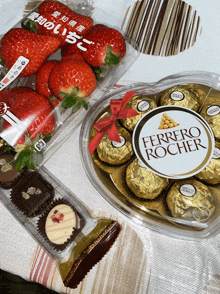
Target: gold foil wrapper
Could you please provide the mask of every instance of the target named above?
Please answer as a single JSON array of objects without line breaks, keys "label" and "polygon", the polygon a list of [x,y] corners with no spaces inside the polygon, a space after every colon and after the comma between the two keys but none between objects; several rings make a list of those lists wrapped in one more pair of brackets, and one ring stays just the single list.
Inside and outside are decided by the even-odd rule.
[{"label": "gold foil wrapper", "polygon": [[149,199],[153,199],[160,195],[163,190],[168,186],[169,180],[166,178],[161,177],[155,174],[149,170],[145,167],[140,166],[138,162],[138,161],[137,157],[136,159],[132,161],[129,165],[127,169],[126,176],[126,181],[128,186],[135,195],[140,198]]},{"label": "gold foil wrapper", "polygon": [[201,172],[194,176],[197,178],[209,184],[213,184],[214,185],[220,183],[220,143],[218,142],[216,142],[213,156],[209,163]]},{"label": "gold foil wrapper", "polygon": [[206,98],[203,105],[204,106],[211,104],[211,103],[220,101],[220,91],[212,88],[211,87],[207,94]]},{"label": "gold foil wrapper", "polygon": [[164,91],[160,94],[159,95],[160,101],[160,105],[164,106],[165,105],[175,105],[185,107],[190,109],[196,111],[199,109],[199,104],[197,94],[195,93],[185,86],[176,86]]},{"label": "gold foil wrapper", "polygon": [[119,192],[117,196],[120,200],[120,193],[133,205],[138,208],[143,212],[149,212],[149,210],[153,210],[164,216],[166,219],[167,215],[167,209],[165,201],[162,195],[151,200],[136,197],[131,191],[126,182],[126,172],[127,168],[130,163],[121,166],[114,170],[115,171],[110,174],[110,177],[115,186]]},{"label": "gold foil wrapper", "polygon": [[122,164],[129,160],[132,156],[133,155],[132,140],[131,136],[129,132],[123,128],[117,125],[117,129],[121,140],[121,143],[113,142],[115,141],[110,141],[107,134],[104,136],[97,148],[97,152],[99,157],[102,161],[112,165],[117,165]]},{"label": "gold foil wrapper", "polygon": [[157,107],[157,105],[153,98],[151,98],[147,96],[139,95],[135,95],[137,96],[132,97],[130,101],[128,103],[125,108],[130,108],[130,107],[137,111],[139,114],[139,115],[132,117],[124,119],[121,119],[121,123],[122,123],[124,127],[130,131],[132,131],[135,129],[134,128],[143,115],[144,115],[151,110]]},{"label": "gold foil wrapper", "polygon": [[200,115],[207,121],[211,128],[213,132],[215,137],[218,139],[220,139],[220,99],[218,98],[214,98],[208,101],[211,103],[205,103],[205,104],[201,111]]},{"label": "gold foil wrapper", "polygon": [[202,106],[210,92],[211,88],[208,86],[203,85],[199,84],[187,84],[186,86],[192,90],[193,92],[197,94],[197,98],[200,106]]},{"label": "gold foil wrapper", "polygon": [[215,203],[212,194],[207,186],[200,182],[194,179],[188,179],[176,183],[172,186],[167,195],[166,201],[169,209],[173,217],[181,219],[189,220],[194,221],[207,221],[213,213],[215,209]]}]

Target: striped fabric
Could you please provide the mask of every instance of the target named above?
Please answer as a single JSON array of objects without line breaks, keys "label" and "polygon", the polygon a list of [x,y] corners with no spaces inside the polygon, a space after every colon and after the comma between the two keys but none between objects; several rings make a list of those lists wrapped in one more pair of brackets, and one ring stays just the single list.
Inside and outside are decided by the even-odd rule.
[{"label": "striped fabric", "polygon": [[126,13],[125,19],[122,27],[125,31],[126,36],[132,40],[135,40],[138,47],[142,53],[158,56],[172,56],[184,51],[194,45],[202,31],[200,18],[197,12],[193,8],[192,6],[181,0],[143,0],[141,1],[137,1],[134,5],[129,7]]},{"label": "striped fabric", "polygon": [[[123,229],[116,242],[109,252],[102,259],[89,273],[80,284],[77,289],[72,289],[64,287],[58,269],[54,260],[38,245],[33,255],[30,268],[30,281],[36,282],[41,284],[60,293],[73,293],[79,294],[84,293],[88,294],[121,293],[119,294],[132,293],[144,293],[147,289],[149,273],[150,258],[145,250],[143,242],[140,239],[135,231],[129,226],[124,223],[122,223]],[[104,217],[106,213],[100,213],[100,216]]]}]

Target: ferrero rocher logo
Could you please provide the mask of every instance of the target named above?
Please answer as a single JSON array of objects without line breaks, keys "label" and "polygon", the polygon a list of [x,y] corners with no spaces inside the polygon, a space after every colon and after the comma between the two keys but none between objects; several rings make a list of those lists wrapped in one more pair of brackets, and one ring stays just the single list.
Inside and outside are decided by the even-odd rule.
[{"label": "ferrero rocher logo", "polygon": [[160,125],[158,129],[167,129],[175,127],[179,125],[178,123],[177,123],[169,116],[165,113],[163,113],[160,123]]},{"label": "ferrero rocher logo", "polygon": [[212,157],[214,150],[214,138],[212,130],[204,119],[197,113],[187,108],[179,106],[162,106],[148,112],[138,123],[135,128],[133,135],[133,145],[135,153],[139,160],[150,170],[159,175],[170,178],[186,178],[199,173],[208,164]]}]

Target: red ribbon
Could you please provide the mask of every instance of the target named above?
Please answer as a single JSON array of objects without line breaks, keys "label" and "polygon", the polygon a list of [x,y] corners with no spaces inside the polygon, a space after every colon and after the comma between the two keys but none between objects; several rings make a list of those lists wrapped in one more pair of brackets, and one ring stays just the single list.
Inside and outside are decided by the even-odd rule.
[{"label": "red ribbon", "polygon": [[116,123],[116,119],[123,119],[136,116],[140,114],[132,108],[128,108],[124,109],[124,108],[129,101],[134,95],[137,91],[130,91],[132,92],[127,92],[121,100],[112,100],[111,99],[110,104],[112,115],[108,118],[104,118],[100,120],[94,124],[93,128],[98,132],[89,144],[89,150],[90,154],[92,154],[106,133],[108,132],[108,136],[109,140],[114,141],[121,143],[121,140],[117,130]]}]

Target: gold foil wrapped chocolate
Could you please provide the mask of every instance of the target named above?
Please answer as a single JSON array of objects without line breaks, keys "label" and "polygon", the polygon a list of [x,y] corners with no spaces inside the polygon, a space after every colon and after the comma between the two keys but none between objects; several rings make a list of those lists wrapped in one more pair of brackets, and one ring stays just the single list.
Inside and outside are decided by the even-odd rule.
[{"label": "gold foil wrapped chocolate", "polygon": [[129,160],[132,156],[133,155],[132,140],[131,136],[129,132],[123,128],[119,126],[117,126],[118,133],[120,137],[121,141],[121,143],[110,141],[107,134],[103,137],[97,148],[97,152],[99,157],[102,161],[112,165],[117,165],[122,164]]},{"label": "gold foil wrapped chocolate", "polygon": [[201,111],[200,115],[203,116],[210,126],[213,132],[215,137],[218,139],[220,139],[220,99],[216,98],[208,101],[211,103],[205,103],[205,104]]},{"label": "gold foil wrapped chocolate", "polygon": [[220,100],[220,91],[213,88],[210,88],[210,89],[207,94],[206,96],[206,100],[205,98],[203,105],[204,106],[208,105],[214,102],[219,102]]},{"label": "gold foil wrapped chocolate", "polygon": [[208,187],[199,181],[191,178],[181,181],[177,182],[172,186],[167,195],[166,201],[169,209],[173,217],[180,219],[188,220],[193,221],[207,221],[213,213],[215,209],[215,204],[213,196]]},{"label": "gold foil wrapped chocolate", "polygon": [[154,99],[147,96],[139,95],[135,95],[137,96],[133,96],[129,102],[127,104],[125,108],[127,108],[131,107],[139,113],[139,115],[124,119],[121,119],[121,121],[124,127],[130,131],[133,131],[135,126],[137,123],[141,118],[144,115],[152,109],[156,108],[158,106],[157,105]]},{"label": "gold foil wrapped chocolate", "polygon": [[140,198],[147,199],[153,199],[160,195],[163,190],[168,186],[169,180],[166,178],[161,177],[155,174],[149,170],[145,167],[141,165],[141,164],[136,157],[129,165],[126,172],[126,181],[128,186],[135,195]]},{"label": "gold foil wrapped chocolate", "polygon": [[220,183],[220,143],[216,141],[215,146],[213,156],[211,160],[207,166],[199,173],[196,175],[194,176],[197,178],[209,184],[215,184],[213,185]]},{"label": "gold foil wrapped chocolate", "polygon": [[162,92],[158,95],[160,99],[160,105],[164,106],[165,105],[175,105],[185,107],[190,109],[196,111],[199,109],[199,104],[197,94],[185,86],[181,85],[182,86],[176,86]]},{"label": "gold foil wrapped chocolate", "polygon": [[186,84],[187,88],[190,88],[193,92],[197,94],[197,98],[200,105],[201,107],[205,101],[206,101],[207,95],[208,97],[211,90],[212,89],[208,86],[203,85],[199,84]]}]

